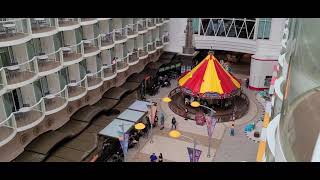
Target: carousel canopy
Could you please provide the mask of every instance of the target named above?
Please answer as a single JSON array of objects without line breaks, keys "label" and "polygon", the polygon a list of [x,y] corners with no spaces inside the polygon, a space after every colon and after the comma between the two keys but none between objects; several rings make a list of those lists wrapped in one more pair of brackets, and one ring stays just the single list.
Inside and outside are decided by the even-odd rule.
[{"label": "carousel canopy", "polygon": [[214,54],[209,54],[206,58],[195,67],[180,78],[178,82],[180,87],[187,90],[193,92],[190,94],[198,94],[202,95],[208,93],[212,94],[216,94],[220,96],[225,95],[230,95],[230,94],[238,91],[240,87],[240,83],[235,77],[225,70],[219,62],[213,55]]}]

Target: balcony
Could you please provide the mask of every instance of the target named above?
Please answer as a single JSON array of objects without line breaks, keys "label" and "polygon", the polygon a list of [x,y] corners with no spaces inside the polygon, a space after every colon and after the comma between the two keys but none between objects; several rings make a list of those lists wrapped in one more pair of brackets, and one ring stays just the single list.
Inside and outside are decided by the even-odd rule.
[{"label": "balcony", "polygon": [[106,49],[112,48],[114,44],[114,33],[112,32],[110,33],[103,34],[99,35],[101,36],[101,49],[105,50]]},{"label": "balcony", "polygon": [[132,65],[137,64],[139,59],[138,52],[137,50],[133,50],[133,52],[129,53],[129,60],[128,61],[129,65]]},{"label": "balcony", "polygon": [[127,28],[121,28],[119,29],[114,29],[115,37],[115,42],[118,43],[122,43],[126,41],[127,39]]},{"label": "balcony", "polygon": [[11,114],[8,118],[3,121],[0,121],[0,147],[4,145],[14,138],[16,134],[17,130],[16,122],[15,119],[14,114]]},{"label": "balcony", "polygon": [[80,62],[83,58],[84,53],[84,49],[83,42],[80,42],[80,43],[73,45],[68,45],[65,47],[63,47],[61,48],[63,53],[63,62],[65,66],[73,64]]},{"label": "balcony", "polygon": [[43,52],[43,55],[37,56],[37,61],[39,73],[39,76],[43,76],[59,71],[63,66],[62,67],[63,58],[61,49],[58,50],[58,51],[48,54],[44,54]]},{"label": "balcony", "polygon": [[149,18],[147,19],[148,25],[148,29],[154,29],[156,27],[155,20],[154,18]]},{"label": "balcony", "polygon": [[24,104],[22,108],[19,109],[19,111],[15,112],[14,113],[15,118],[17,126],[17,130],[18,132],[26,130],[31,128],[37,125],[43,120],[45,115],[44,111],[45,111],[43,98],[39,102],[32,106],[29,105],[31,104]]},{"label": "balcony", "polygon": [[38,76],[37,71],[38,73],[37,59],[35,56],[33,59],[23,63],[19,64],[16,63],[18,62],[13,62],[11,66],[4,67],[5,72],[6,76],[7,88],[10,89],[14,89],[28,84],[33,82]]},{"label": "balcony", "polygon": [[163,48],[163,44],[162,40],[156,40],[156,49],[160,49]]},{"label": "balcony", "polygon": [[5,21],[0,21],[0,47],[7,46],[11,46],[19,44],[26,42],[31,39],[31,34],[30,23],[28,19],[26,18],[15,19],[11,18],[7,18],[7,20]]},{"label": "balcony", "polygon": [[50,36],[56,33],[57,31],[57,27],[58,23],[57,23],[55,18],[31,18],[31,25],[32,33],[35,37],[33,38],[38,38],[46,36]]},{"label": "balcony", "polygon": [[138,27],[138,33],[141,34],[148,32],[147,31],[147,20],[146,19],[142,19],[144,20],[137,21]]},{"label": "balcony", "polygon": [[165,23],[169,22],[170,18],[163,18],[163,22]]},{"label": "balcony", "polygon": [[68,97],[67,90],[67,86],[65,86],[64,89],[57,93],[53,94],[49,94],[44,97],[45,110],[45,114],[48,115],[55,113],[65,108],[68,103],[67,99]]},{"label": "balcony", "polygon": [[98,22],[98,19],[96,18],[81,18],[80,21],[81,19],[80,24],[83,25],[89,25],[94,24]]},{"label": "balcony", "polygon": [[100,68],[102,69],[97,72],[93,73],[88,72],[90,73],[87,74],[88,86],[88,90],[92,90],[97,88],[101,86],[103,83],[102,79],[103,75],[103,68]]},{"label": "balcony", "polygon": [[116,77],[117,71],[116,67],[116,63],[114,64],[108,65],[104,65],[103,68],[103,76],[104,74],[103,78],[104,77],[103,79],[104,81],[112,79],[115,77]]},{"label": "balcony", "polygon": [[149,47],[145,46],[143,48],[138,50],[139,54],[138,52],[139,60],[144,59],[148,57],[148,49],[147,48]]},{"label": "balcony", "polygon": [[163,18],[155,18],[155,22],[157,26],[161,26],[163,23]]},{"label": "balcony", "polygon": [[79,24],[79,18],[59,18],[58,21],[59,27],[63,27],[77,25]]},{"label": "balcony", "polygon": [[127,26],[127,32],[128,38],[133,38],[138,36],[138,24],[130,24],[128,25]]},{"label": "balcony", "polygon": [[118,60],[117,61],[117,72],[120,73],[118,72],[123,72],[127,70],[128,68],[128,56],[124,57],[122,59]]},{"label": "balcony", "polygon": [[155,42],[150,42],[152,43],[148,43],[148,53],[151,54],[157,51],[156,50]]},{"label": "balcony", "polygon": [[165,45],[169,43],[169,35],[163,35],[163,44]]},{"label": "balcony", "polygon": [[95,38],[87,40],[83,40],[84,48],[84,57],[87,57],[96,55],[100,52],[101,42],[100,36],[98,36]]},{"label": "balcony", "polygon": [[87,76],[86,75],[83,79],[78,82],[75,81],[77,80],[71,80],[69,84],[67,85],[68,87],[68,99],[69,101],[73,101],[82,98],[87,92],[88,84],[87,80]]}]

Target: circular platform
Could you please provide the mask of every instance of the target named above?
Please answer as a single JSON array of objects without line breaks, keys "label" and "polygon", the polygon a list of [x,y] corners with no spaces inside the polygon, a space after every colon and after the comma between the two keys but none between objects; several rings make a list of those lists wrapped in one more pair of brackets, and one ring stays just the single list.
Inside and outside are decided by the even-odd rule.
[{"label": "circular platform", "polygon": [[[234,104],[226,109],[219,107],[214,107],[214,109],[217,113],[215,114],[216,118],[221,118],[221,122],[226,122],[231,121],[234,109],[236,110],[235,114],[236,120],[240,118],[245,115],[248,111],[249,107],[249,100],[247,96],[244,94],[242,92],[240,96],[238,96],[234,97]],[[192,107],[189,105],[185,105],[183,92],[181,92],[179,88],[176,88],[170,92],[169,97],[173,100],[168,104],[170,109],[176,114],[182,117],[185,117],[185,110],[187,107],[188,111],[188,119],[195,120],[195,114],[198,112],[210,113],[207,110],[200,107],[196,108]]]}]

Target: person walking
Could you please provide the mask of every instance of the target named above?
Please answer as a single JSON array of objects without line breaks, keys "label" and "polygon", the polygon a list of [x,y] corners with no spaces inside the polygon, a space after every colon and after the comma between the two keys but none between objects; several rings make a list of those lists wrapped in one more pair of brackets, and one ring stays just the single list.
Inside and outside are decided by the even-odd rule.
[{"label": "person walking", "polygon": [[163,130],[164,128],[164,122],[165,118],[163,112],[161,112],[160,115],[160,126],[161,124],[160,130]]},{"label": "person walking", "polygon": [[173,127],[176,131],[176,122],[177,124],[175,117],[173,117],[172,120],[172,125],[171,129],[173,129]]},{"label": "person walking", "polygon": [[233,122],[230,130],[230,136],[234,136],[235,132],[234,131],[234,124]]},{"label": "person walking", "polygon": [[188,108],[185,108],[185,120],[188,120]]},{"label": "person walking", "polygon": [[163,162],[163,157],[162,153],[160,153],[158,162]]},{"label": "person walking", "polygon": [[155,154],[154,152],[150,157],[150,161],[152,162],[156,162],[157,158],[158,159],[156,155]]}]

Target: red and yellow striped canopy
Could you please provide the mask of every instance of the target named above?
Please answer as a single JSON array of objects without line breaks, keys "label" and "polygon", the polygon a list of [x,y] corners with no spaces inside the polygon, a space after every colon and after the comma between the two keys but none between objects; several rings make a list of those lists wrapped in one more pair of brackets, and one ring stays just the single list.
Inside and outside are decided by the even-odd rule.
[{"label": "red and yellow striped canopy", "polygon": [[210,93],[217,94],[221,96],[226,94],[230,94],[236,91],[240,88],[240,83],[235,77],[225,70],[215,57],[210,53],[206,58],[190,71],[178,80],[179,86],[186,89],[192,91],[192,94],[201,94]]}]

